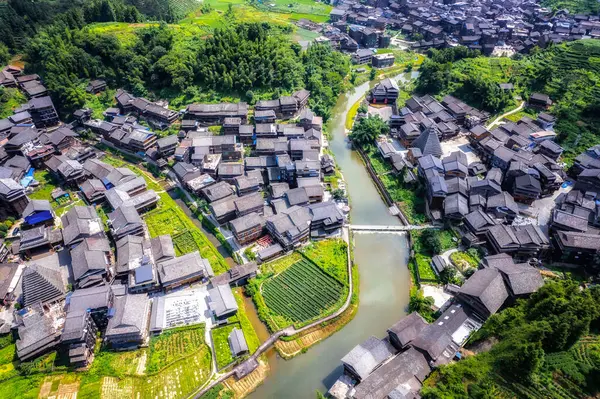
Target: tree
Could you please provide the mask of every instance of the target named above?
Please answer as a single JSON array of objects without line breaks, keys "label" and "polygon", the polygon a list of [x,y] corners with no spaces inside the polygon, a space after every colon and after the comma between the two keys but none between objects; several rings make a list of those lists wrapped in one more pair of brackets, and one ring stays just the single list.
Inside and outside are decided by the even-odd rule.
[{"label": "tree", "polygon": [[457,282],[456,271],[455,267],[449,266],[448,266],[441,271],[439,275],[440,281],[445,284],[453,284]]},{"label": "tree", "polygon": [[350,137],[353,143],[359,147],[365,147],[372,144],[380,135],[386,135],[389,131],[389,125],[385,122],[378,116],[370,116],[360,119],[354,126]]},{"label": "tree", "polygon": [[358,114],[363,114],[363,115],[368,113],[368,107],[365,103],[361,103],[358,108],[357,111]]},{"label": "tree", "polygon": [[346,197],[344,190],[338,188],[332,191],[332,197],[335,199],[333,200],[341,201],[345,199]]},{"label": "tree", "polygon": [[370,72],[369,78],[370,80],[374,80],[375,79],[377,74],[377,70],[376,68],[372,68]]},{"label": "tree", "polygon": [[11,58],[11,56],[8,47],[1,42],[0,43],[0,65],[4,65],[8,63]]},{"label": "tree", "polygon": [[424,296],[422,290],[417,290],[411,294],[408,307],[409,312],[416,312],[420,314],[423,318],[430,322],[434,320],[432,307],[434,304],[434,298],[429,296],[427,297]]},{"label": "tree", "polygon": [[438,231],[432,229],[428,229],[423,232],[421,236],[421,240],[424,245],[429,252],[433,254],[440,254],[442,251],[442,245],[439,233]]}]

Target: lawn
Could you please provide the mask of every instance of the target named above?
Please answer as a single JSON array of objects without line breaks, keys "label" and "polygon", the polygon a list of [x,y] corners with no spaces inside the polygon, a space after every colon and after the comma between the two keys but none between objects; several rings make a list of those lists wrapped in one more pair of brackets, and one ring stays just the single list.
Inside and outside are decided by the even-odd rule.
[{"label": "lawn", "polygon": [[303,248],[301,252],[323,270],[344,285],[348,285],[348,272],[347,249],[347,244],[341,239],[332,239],[313,242]]},{"label": "lawn", "polygon": [[146,372],[150,374],[157,372],[172,363],[195,352],[200,347],[205,343],[204,335],[205,331],[204,323],[197,325],[177,328],[165,332],[158,336],[152,338],[150,342],[150,349],[146,368]]},{"label": "lawn", "polygon": [[431,265],[431,257],[418,253],[415,255],[415,259],[421,281],[429,281],[438,282],[438,277],[434,272]]},{"label": "lawn", "polygon": [[36,170],[34,173],[34,179],[40,183],[38,187],[35,190],[35,191],[28,195],[30,199],[43,200],[49,200],[53,208],[57,208],[60,204],[53,200],[51,195],[53,190],[58,187],[58,183],[54,177],[49,171],[45,170]]},{"label": "lawn", "polygon": [[234,358],[231,352],[228,340],[228,336],[234,328],[238,328],[240,327],[239,323],[235,323],[220,327],[211,329],[211,334],[214,348],[217,365],[217,368],[220,370],[234,361]]},{"label": "lawn", "polygon": [[352,106],[348,111],[346,116],[345,125],[346,129],[351,130],[354,124],[354,123],[358,110],[363,99],[362,98],[354,104]]},{"label": "lawn", "polygon": [[[342,284],[322,270],[312,262],[306,259],[301,259],[279,274],[265,281],[262,285],[260,294],[266,307],[273,316],[277,317],[277,323],[280,329],[294,323],[305,324],[310,321],[318,318],[338,307],[345,298],[346,289]],[[279,324],[285,319],[285,325]]]}]

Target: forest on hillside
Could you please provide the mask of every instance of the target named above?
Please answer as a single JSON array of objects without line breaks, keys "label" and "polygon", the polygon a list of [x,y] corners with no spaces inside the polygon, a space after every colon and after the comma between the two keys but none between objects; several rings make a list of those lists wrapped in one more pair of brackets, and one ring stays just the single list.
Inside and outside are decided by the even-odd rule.
[{"label": "forest on hillside", "polygon": [[63,22],[71,28],[80,27],[95,22],[139,22],[147,19],[155,21],[165,21],[171,23],[177,21],[198,6],[197,0],[40,0],[34,1],[8,0],[4,4],[0,3],[0,46],[4,46],[14,53],[20,50],[27,44],[28,39],[48,26],[57,22]]},{"label": "forest on hillside", "polygon": [[600,327],[600,288],[582,289],[577,282],[570,280],[556,280],[548,282],[527,300],[519,300],[515,306],[506,309],[488,319],[482,328],[469,341],[471,348],[486,341],[492,348],[458,362],[444,366],[433,372],[425,382],[420,395],[425,399],[471,399],[518,398],[550,399],[595,397],[600,391],[600,338],[597,334]]},{"label": "forest on hillside", "polygon": [[[566,150],[564,155],[567,162],[587,148],[600,142],[600,41],[590,39],[549,46],[545,49],[536,48],[527,56],[516,55],[512,58],[485,57],[461,47],[441,50],[430,50],[428,59],[421,66],[421,73],[416,86],[417,90],[424,93],[431,93],[441,97],[447,94],[454,94],[470,104],[498,114],[517,105],[514,95],[519,95],[525,100],[532,92],[540,92],[548,94],[554,102],[551,112],[559,118],[555,128],[558,134],[558,141]],[[499,83],[512,83],[516,89],[511,93],[500,90]]]},{"label": "forest on hillside", "polygon": [[262,97],[275,98],[303,87],[311,91],[311,107],[326,119],[344,85],[344,79],[349,69],[348,57],[324,45],[313,45],[306,52],[283,33],[281,27],[267,23],[238,23],[233,16],[227,28],[215,29],[210,37],[187,40],[183,44],[178,35],[178,31],[164,23],[136,30],[132,43],[123,44],[115,35],[82,28],[80,23],[61,20],[41,31],[29,40],[23,51],[28,72],[38,73],[43,79],[59,109],[64,112],[70,112],[84,105],[86,101],[85,84],[89,79],[101,78],[106,80],[111,88],[122,87],[139,96],[172,97],[173,93],[182,94],[185,101],[197,100],[218,101],[222,95],[229,94],[253,102]]}]

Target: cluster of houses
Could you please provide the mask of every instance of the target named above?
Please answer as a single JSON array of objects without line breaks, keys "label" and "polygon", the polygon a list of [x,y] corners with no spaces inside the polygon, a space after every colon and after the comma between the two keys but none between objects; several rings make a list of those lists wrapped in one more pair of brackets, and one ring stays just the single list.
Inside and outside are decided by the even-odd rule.
[{"label": "cluster of houses", "polygon": [[[445,96],[441,102],[428,95],[410,97],[402,108],[397,110],[396,100],[398,93],[396,82],[386,79],[374,87],[366,98],[370,103],[390,105],[395,113],[389,118],[390,136],[382,136],[376,142],[379,152],[406,184],[420,185],[424,191],[427,217],[434,222],[450,224],[459,229],[464,246],[480,248],[492,254],[509,254],[517,259],[539,258],[566,264],[584,266],[590,268],[598,264],[600,247],[600,214],[596,204],[600,190],[600,151],[596,145],[578,156],[570,169],[566,172],[560,158],[563,148],[554,141],[556,135],[554,131],[555,117],[547,112],[552,102],[546,94],[532,93],[526,105],[537,113],[535,117],[524,116],[516,122],[506,121],[489,130],[483,123],[490,117],[486,112],[480,111],[451,96]],[[460,148],[450,152],[443,150],[443,142],[460,136],[469,148],[464,151]],[[528,220],[537,215],[537,222]],[[398,144],[407,150],[398,150]]]},{"label": "cluster of houses", "polygon": [[515,52],[526,53],[534,46],[545,47],[551,43],[558,43],[586,38],[600,38],[600,18],[596,15],[571,14],[566,11],[555,12],[551,9],[542,7],[537,0],[524,2],[513,0],[500,3],[491,0],[483,1],[448,1],[431,3],[418,0],[372,0],[366,1],[344,0],[336,3],[330,14],[330,21],[322,30],[323,35],[318,41],[327,42],[344,51],[353,52],[363,48],[386,47],[390,38],[385,34],[386,30],[400,31],[406,38],[413,41],[411,45],[415,50],[425,50],[431,48],[443,48],[460,44],[488,55],[495,53],[513,54]]},{"label": "cluster of houses", "polygon": [[[14,333],[19,360],[27,361],[53,350],[65,351],[74,367],[87,367],[93,360],[97,334],[107,347],[121,350],[147,345],[150,336],[178,325],[205,321],[202,303],[183,287],[208,285],[206,300],[212,325],[224,324],[238,309],[230,287],[242,284],[257,273],[257,263],[243,264],[215,277],[210,262],[196,251],[177,257],[172,238],[167,235],[151,238],[143,216],[160,202],[158,193],[148,187],[146,179],[125,167],[116,167],[103,161],[103,153],[79,136],[84,130],[93,133],[91,139],[157,166],[190,194],[207,202],[206,210],[214,223],[231,232],[238,247],[253,245],[260,262],[290,250],[308,239],[340,234],[347,210],[344,203],[335,203],[322,180],[335,174],[335,162],[326,152],[322,119],[308,108],[309,91],[301,90],[274,100],[259,101],[250,115],[247,103],[193,104],[180,113],[168,109],[163,102],[151,102],[118,89],[115,98],[116,107],[105,110],[103,120],[93,119],[89,109],[75,111],[73,124],[62,124],[49,96],[34,96],[7,119],[0,120],[0,211],[2,218],[15,217],[18,227],[9,231],[0,251],[0,293],[5,307],[0,333]],[[45,169],[57,185],[49,200],[29,199],[29,195],[40,183],[34,179],[34,169]],[[249,351],[242,330],[235,329],[228,338],[234,357]],[[164,129],[176,123],[180,133],[162,137],[150,128]],[[86,89],[93,94],[106,90],[105,81],[93,80]],[[19,84],[20,70],[6,67],[2,76]],[[219,134],[214,134],[211,126],[219,126]]]},{"label": "cluster of houses", "polygon": [[479,329],[486,319],[504,307],[513,304],[516,299],[527,297],[541,287],[544,282],[539,270],[526,263],[517,264],[510,255],[500,254],[483,258],[479,268],[461,287],[449,286],[455,295],[455,300],[447,306],[434,322],[428,323],[416,312],[410,314],[389,328],[386,337],[382,339],[372,336],[352,349],[341,361],[344,368],[344,373],[328,392],[331,396],[337,398],[412,398],[417,397],[424,381],[431,371],[440,366],[461,358],[460,350],[472,333]]}]

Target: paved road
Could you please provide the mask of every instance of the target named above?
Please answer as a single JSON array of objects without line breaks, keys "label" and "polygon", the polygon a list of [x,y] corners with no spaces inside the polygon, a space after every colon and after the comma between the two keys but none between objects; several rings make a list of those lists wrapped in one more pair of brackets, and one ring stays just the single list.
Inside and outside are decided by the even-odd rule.
[{"label": "paved road", "polygon": [[523,109],[524,105],[525,105],[525,101],[522,101],[520,105],[516,108],[501,115],[495,119],[492,123],[488,124],[486,128],[489,130],[495,125],[499,123],[501,120],[507,116],[511,115],[518,112]]}]

